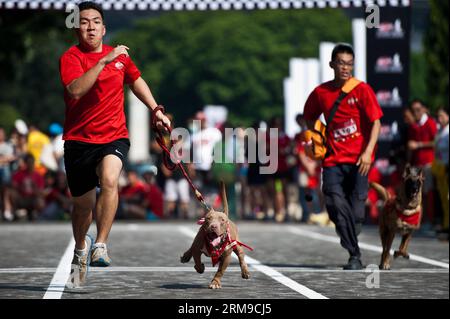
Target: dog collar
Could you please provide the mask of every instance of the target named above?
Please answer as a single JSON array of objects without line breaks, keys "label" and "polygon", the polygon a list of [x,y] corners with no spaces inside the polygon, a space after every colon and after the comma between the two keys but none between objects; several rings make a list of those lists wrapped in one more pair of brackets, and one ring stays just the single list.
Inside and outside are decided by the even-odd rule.
[{"label": "dog collar", "polygon": [[[222,235],[219,243],[214,245],[212,240],[209,239],[205,233],[205,237],[206,249],[208,253],[212,260],[213,268],[218,263],[222,255],[227,251],[233,248],[238,245],[243,246],[253,252],[253,248],[241,242],[231,238],[230,226],[228,222],[226,232]],[[202,225],[205,221],[203,217],[196,224]]]},{"label": "dog collar", "polygon": [[398,218],[403,222],[407,224],[415,226],[419,225],[420,221],[421,213],[420,215],[421,210],[420,205],[418,208],[414,209],[405,210],[400,207],[397,201],[394,201],[392,205],[395,211]]},{"label": "dog collar", "polygon": [[402,214],[406,216],[410,216],[415,214],[419,212],[420,212],[420,206],[410,209],[406,209],[403,207],[402,207],[400,203],[396,200],[395,203],[395,208],[397,212],[401,212]]}]

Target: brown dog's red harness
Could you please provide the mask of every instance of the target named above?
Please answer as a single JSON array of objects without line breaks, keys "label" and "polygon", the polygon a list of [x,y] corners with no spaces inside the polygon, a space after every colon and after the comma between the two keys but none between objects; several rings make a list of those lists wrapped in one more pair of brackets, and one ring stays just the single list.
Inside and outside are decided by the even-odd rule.
[{"label": "brown dog's red harness", "polygon": [[391,210],[391,209],[395,211],[398,218],[403,222],[413,226],[418,226],[420,222],[421,211],[420,207],[413,213],[409,215],[404,214],[403,210],[399,208],[396,201],[394,200],[393,200],[386,204],[387,208],[387,209]]},{"label": "brown dog's red harness", "polygon": [[[253,252],[253,248],[241,242],[231,238],[230,227],[228,223],[226,233],[221,237],[219,242],[215,243],[214,240],[209,239],[205,233],[205,244],[208,255],[212,260],[213,267],[218,263],[220,259],[224,252],[229,250],[238,245],[243,246]],[[205,219],[203,218],[196,223],[200,225],[204,223]]]}]

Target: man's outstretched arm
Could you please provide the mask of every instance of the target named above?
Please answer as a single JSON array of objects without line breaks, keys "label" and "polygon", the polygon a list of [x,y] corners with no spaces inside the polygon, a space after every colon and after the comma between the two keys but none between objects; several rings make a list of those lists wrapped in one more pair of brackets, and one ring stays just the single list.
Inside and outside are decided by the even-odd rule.
[{"label": "man's outstretched arm", "polygon": [[[132,91],[139,100],[147,106],[150,110],[154,110],[158,105],[153,96],[150,89],[145,81],[140,77],[131,84],[129,86]],[[154,115],[158,118],[157,126],[162,129],[162,121],[165,125],[170,127],[170,121],[160,110]]]}]

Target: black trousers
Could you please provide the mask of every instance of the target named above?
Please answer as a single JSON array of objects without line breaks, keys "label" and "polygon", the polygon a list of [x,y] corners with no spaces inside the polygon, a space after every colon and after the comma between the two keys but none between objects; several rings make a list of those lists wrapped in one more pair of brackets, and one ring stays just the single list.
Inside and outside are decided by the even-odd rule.
[{"label": "black trousers", "polygon": [[362,223],[365,218],[365,202],[367,198],[368,190],[368,176],[362,176],[358,171],[359,167],[351,164],[342,164],[336,166],[323,168],[323,184],[322,188],[325,198],[326,207],[330,218],[336,226],[336,231],[340,237],[342,246],[349,252],[350,256],[355,256],[360,257],[361,253],[358,244],[357,234],[355,228],[355,223]]}]

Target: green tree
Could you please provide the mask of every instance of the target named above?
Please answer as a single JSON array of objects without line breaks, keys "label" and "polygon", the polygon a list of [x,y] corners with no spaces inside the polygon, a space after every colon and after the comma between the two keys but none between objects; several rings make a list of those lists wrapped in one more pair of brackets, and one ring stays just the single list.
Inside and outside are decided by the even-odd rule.
[{"label": "green tree", "polygon": [[448,106],[449,90],[449,51],[448,47],[449,25],[449,1],[430,0],[430,19],[429,26],[424,39],[425,56],[428,64],[427,83],[430,107],[434,111],[440,106]]},{"label": "green tree", "polygon": [[65,12],[42,11],[38,12],[19,10],[15,11],[3,10],[0,14],[0,39],[1,37],[0,61],[0,103],[5,103],[14,107],[23,117],[25,121],[34,123],[45,130],[52,121],[62,122],[64,117],[64,104],[61,84],[59,78],[59,57],[67,49],[74,38],[72,33],[65,26]]},{"label": "green tree", "polygon": [[[340,9],[304,9],[299,10],[283,10],[216,12],[171,12],[136,22],[132,29],[118,34],[112,43],[125,43],[131,48],[130,52],[160,102],[166,104],[169,110],[175,114],[178,125],[184,125],[187,118],[207,104],[223,104],[231,110],[230,119],[242,125],[249,125],[257,118],[265,119],[283,113],[283,78],[288,76],[289,58],[294,57],[307,57],[318,56],[319,41],[351,41],[351,24]],[[27,123],[33,122],[44,131],[52,121],[62,122],[64,117],[63,89],[60,83],[58,65],[60,55],[77,41],[72,32],[65,27],[65,13],[53,11],[1,10],[0,18],[0,104],[12,105]]]},{"label": "green tree", "polygon": [[0,120],[0,127],[3,127],[7,132],[11,131],[14,126],[15,119],[16,120],[22,117],[21,116],[21,115],[16,109],[9,105],[4,104],[0,104],[0,115],[1,113]]},{"label": "green tree", "polygon": [[425,101],[428,100],[429,96],[427,92],[427,81],[426,79],[428,70],[427,69],[427,62],[423,52],[411,52],[410,73],[413,76],[410,76],[410,86],[411,98],[418,98]]}]

